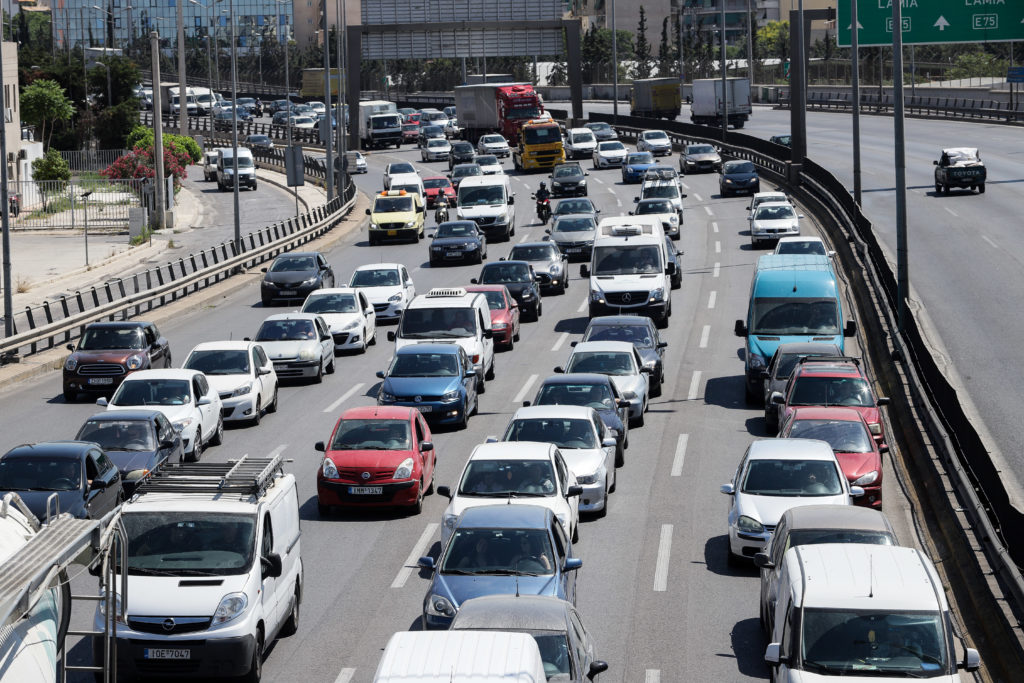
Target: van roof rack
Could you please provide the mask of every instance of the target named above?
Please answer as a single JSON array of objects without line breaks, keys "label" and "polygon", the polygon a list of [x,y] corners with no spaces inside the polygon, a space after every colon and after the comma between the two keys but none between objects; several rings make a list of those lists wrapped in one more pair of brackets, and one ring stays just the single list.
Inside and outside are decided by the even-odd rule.
[{"label": "van roof rack", "polygon": [[465,296],[468,292],[463,287],[453,287],[451,288],[433,288],[429,290],[426,296],[430,298],[455,297]]},{"label": "van roof rack", "polygon": [[850,363],[859,366],[862,360],[859,357],[826,355],[814,355],[812,356],[801,356],[798,360],[799,364],[807,363],[834,362],[843,362]]},{"label": "van roof rack", "polygon": [[168,464],[151,474],[136,490],[135,495],[160,492],[173,493],[233,493],[260,496],[271,486],[276,478],[283,475],[283,458],[279,455],[272,458],[251,458],[247,454],[236,460],[230,460],[226,463],[186,463]]},{"label": "van roof rack", "polygon": [[678,177],[674,169],[661,167],[663,168],[650,168],[646,170],[644,180],[670,180]]}]

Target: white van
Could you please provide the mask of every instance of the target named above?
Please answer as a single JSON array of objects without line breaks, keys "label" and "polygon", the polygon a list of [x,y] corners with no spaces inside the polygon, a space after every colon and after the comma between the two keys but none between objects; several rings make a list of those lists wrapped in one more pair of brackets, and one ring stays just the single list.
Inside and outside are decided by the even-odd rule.
[{"label": "white van", "polygon": [[666,238],[660,218],[655,215],[642,216],[622,216],[603,219],[599,223],[593,247],[590,266],[582,265],[580,269],[581,276],[590,280],[589,314],[591,318],[603,315],[638,314],[652,316],[659,328],[667,327],[671,311],[671,277],[675,272],[675,264],[668,258]]},{"label": "white van", "polygon": [[[231,147],[218,149],[216,177],[218,188],[221,192],[232,190],[234,182],[233,176],[235,163],[234,151]],[[239,147],[237,151],[238,182],[240,188],[247,187],[253,190],[257,190],[257,183],[254,160],[251,150],[247,148]]]},{"label": "white van", "polygon": [[380,660],[373,681],[378,683],[543,683],[547,678],[539,649],[533,637],[527,633],[465,630],[449,631],[398,632],[391,637]]},{"label": "white van", "polygon": [[[190,677],[219,679],[244,675],[253,682],[260,679],[263,654],[279,635],[290,636],[297,630],[303,587],[298,498],[295,476],[284,473],[281,455],[271,459],[243,457],[223,464],[205,463],[167,464],[139,486],[131,499],[122,506],[122,524],[127,535],[129,586],[125,607],[126,622],[116,624],[118,671],[144,680],[181,671],[187,661]],[[101,630],[106,603],[101,600],[93,626]],[[102,647],[102,639],[94,639],[94,646]]]},{"label": "white van", "polygon": [[409,193],[415,193],[419,194],[422,204],[426,203],[426,196],[423,181],[421,177],[418,173],[399,173],[390,177],[389,189],[394,191],[405,190]]},{"label": "white van", "polygon": [[844,676],[864,676],[876,681],[905,680],[910,677],[950,683],[961,682],[958,669],[973,671],[981,665],[978,651],[966,648],[963,662],[956,661],[953,632],[944,588],[930,560],[918,549],[892,546],[844,543],[794,546],[783,557],[771,637],[764,659],[773,669],[773,681],[788,683]]},{"label": "white van", "polygon": [[493,380],[495,373],[494,345],[489,306],[483,293],[468,292],[463,288],[433,288],[425,295],[417,295],[403,311],[397,330],[388,332],[388,341],[396,341],[396,350],[412,344],[423,343],[458,343],[472,360],[476,371],[478,392],[485,392],[484,380]]},{"label": "white van", "polygon": [[597,141],[592,130],[585,128],[571,128],[566,135],[564,145],[566,159],[587,158],[591,157],[597,146]]},{"label": "white van", "polygon": [[474,221],[490,241],[509,240],[515,233],[515,216],[514,197],[511,188],[509,176],[503,174],[497,175],[469,176],[460,181],[457,196],[457,219]]}]

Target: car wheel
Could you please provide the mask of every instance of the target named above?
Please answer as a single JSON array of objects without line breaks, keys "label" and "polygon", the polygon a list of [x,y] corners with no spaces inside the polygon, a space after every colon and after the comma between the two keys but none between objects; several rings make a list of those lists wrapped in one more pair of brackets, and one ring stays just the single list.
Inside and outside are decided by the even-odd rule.
[{"label": "car wheel", "polygon": [[477,378],[478,379],[477,384],[477,394],[480,395],[486,393],[486,385],[484,381],[483,377],[478,375]]},{"label": "car wheel", "polygon": [[322,362],[318,366],[317,373],[314,379],[314,383],[321,383],[323,380],[323,376],[324,372]]},{"label": "car wheel", "polygon": [[300,589],[296,584],[292,606],[287,619],[281,628],[280,634],[285,637],[294,635],[298,630],[300,615]]},{"label": "car wheel", "polygon": [[571,542],[576,543],[579,541],[578,522],[577,525],[573,527],[571,537]]},{"label": "car wheel", "polygon": [[378,244],[378,240],[374,237],[372,235],[368,237],[368,241],[370,247],[379,245]]},{"label": "car wheel", "polygon": [[334,374],[336,367],[336,362],[332,354],[331,358],[326,368],[326,374]]},{"label": "car wheel", "polygon": [[192,462],[199,462],[202,456],[203,450],[203,446],[201,438],[197,436],[196,441],[195,441],[191,455],[186,458],[188,460]]},{"label": "car wheel", "polygon": [[942,190],[943,194],[948,196],[950,191],[950,186],[948,185],[943,185]]},{"label": "car wheel", "polygon": [[484,256],[480,250],[477,250],[474,257],[473,262],[475,264],[481,264],[483,260]]},{"label": "car wheel", "polygon": [[254,415],[251,421],[251,426],[258,426],[260,423],[262,415],[262,408],[261,401],[258,396],[254,411]]},{"label": "car wheel", "polygon": [[411,515],[417,515],[421,514],[423,509],[424,487],[424,483],[422,479],[419,482],[416,500],[409,508],[408,513]]},{"label": "car wheel", "polygon": [[66,403],[70,403],[74,402],[77,398],[77,392],[66,388],[63,392],[63,398]]},{"label": "car wheel", "polygon": [[[456,424],[458,430],[464,430],[468,428],[469,417],[468,396],[467,401],[463,408],[461,417],[460,421]],[[431,493],[433,488],[433,482],[431,485]]]},{"label": "car wheel", "polygon": [[986,184],[982,183],[978,185],[978,190],[979,194],[981,194],[985,192],[985,185]]},{"label": "car wheel", "polygon": [[366,329],[365,326],[362,330],[362,343],[360,351],[361,355],[362,354],[366,353],[369,343],[367,337]]},{"label": "car wheel", "polygon": [[538,302],[536,307],[535,316],[535,320],[539,320],[540,317],[542,317],[542,303]]},{"label": "car wheel", "polygon": [[660,397],[662,394],[662,381],[659,381],[651,387],[651,394],[650,392],[651,397]]},{"label": "car wheel", "polygon": [[489,381],[494,379],[496,370],[495,369],[496,361],[492,361],[490,368],[485,372],[485,380]]},{"label": "car wheel", "polygon": [[938,181],[935,184],[935,193],[938,194],[941,192],[941,185]]},{"label": "car wheel", "polygon": [[219,417],[216,429],[213,435],[210,440],[210,443],[215,446],[219,446],[223,444],[224,429],[224,425],[223,418]]},{"label": "car wheel", "polygon": [[521,330],[521,326],[518,328],[514,328],[514,332],[512,338],[513,342],[518,341],[520,340]]},{"label": "car wheel", "polygon": [[515,341],[515,335],[511,336],[513,337],[510,337],[508,342],[505,346],[505,350],[507,351],[511,351],[514,349]]},{"label": "car wheel", "polygon": [[615,467],[622,467],[624,464],[624,449],[623,444],[619,444],[616,446],[615,461]]},{"label": "car wheel", "polygon": [[247,683],[260,683],[262,676],[262,665],[264,642],[263,634],[258,632],[249,671],[242,679]]},{"label": "car wheel", "polygon": [[639,416],[635,418],[630,418],[630,427],[643,427],[645,423],[645,414],[642,409]]},{"label": "car wheel", "polygon": [[278,406],[278,387],[275,385],[273,398],[271,402],[267,405],[266,410],[267,413],[276,413]]}]

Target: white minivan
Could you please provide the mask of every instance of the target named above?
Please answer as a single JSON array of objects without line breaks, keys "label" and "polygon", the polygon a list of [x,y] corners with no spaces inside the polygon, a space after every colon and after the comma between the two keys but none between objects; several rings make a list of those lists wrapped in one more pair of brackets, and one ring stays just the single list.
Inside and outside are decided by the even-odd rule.
[{"label": "white minivan", "polygon": [[511,190],[509,176],[503,174],[465,177],[459,184],[457,198],[457,218],[461,220],[473,220],[490,241],[508,241],[515,233],[515,217],[514,196]]},{"label": "white minivan", "polygon": [[376,670],[373,683],[472,683],[499,680],[503,683],[541,683],[548,680],[538,645],[530,633],[464,630],[453,631],[397,632],[389,640]]},{"label": "white minivan", "polygon": [[[233,177],[235,165],[234,149],[230,148],[219,148],[216,172],[216,178],[219,190],[223,192],[233,189],[234,181]],[[239,147],[237,151],[238,185],[240,189],[246,187],[257,190],[257,182],[253,155],[251,149]]]}]

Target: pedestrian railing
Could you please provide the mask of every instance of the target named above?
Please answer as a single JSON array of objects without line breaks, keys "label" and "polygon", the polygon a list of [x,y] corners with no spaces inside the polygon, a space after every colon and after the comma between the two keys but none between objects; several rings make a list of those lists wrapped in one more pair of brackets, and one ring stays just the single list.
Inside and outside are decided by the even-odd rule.
[{"label": "pedestrian railing", "polygon": [[115,161],[126,154],[129,150],[121,149],[112,150],[89,150],[67,151],[63,150],[59,152],[62,158],[67,162],[72,173],[83,172],[98,172],[107,168]]},{"label": "pedestrian railing", "polygon": [[88,230],[98,232],[128,232],[131,208],[141,208],[146,184],[144,179],[113,180],[105,178],[79,177],[68,181],[18,181],[9,183],[9,192],[13,198],[10,225],[13,231],[41,230]]}]

